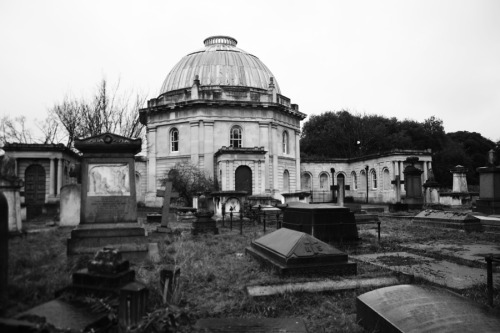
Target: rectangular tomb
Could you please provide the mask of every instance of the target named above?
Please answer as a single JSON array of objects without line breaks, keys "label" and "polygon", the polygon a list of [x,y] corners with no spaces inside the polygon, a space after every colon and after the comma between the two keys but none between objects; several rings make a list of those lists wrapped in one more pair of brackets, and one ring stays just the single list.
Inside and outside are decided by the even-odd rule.
[{"label": "rectangular tomb", "polygon": [[340,241],[357,241],[359,238],[354,214],[348,208],[324,204],[309,204],[297,203],[285,208],[282,227],[307,233],[325,242]]}]

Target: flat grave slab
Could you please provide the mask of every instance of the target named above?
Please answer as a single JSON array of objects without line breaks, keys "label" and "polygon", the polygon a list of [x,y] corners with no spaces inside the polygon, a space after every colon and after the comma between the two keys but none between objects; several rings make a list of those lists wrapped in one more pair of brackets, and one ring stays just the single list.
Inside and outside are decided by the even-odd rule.
[{"label": "flat grave slab", "polygon": [[348,261],[347,254],[320,240],[308,234],[285,228],[281,228],[252,241],[250,246],[246,248],[246,253],[251,255],[258,260],[275,268],[281,274],[297,273],[302,274],[327,274],[345,275],[356,274],[357,268],[356,264]]},{"label": "flat grave slab", "polygon": [[428,242],[426,243],[412,243],[403,245],[403,247],[416,250],[425,250],[425,251],[438,253],[465,261],[470,261],[482,264],[486,267],[486,263],[484,257],[488,255],[493,255],[500,256],[500,245],[496,244],[461,244],[441,242]]},{"label": "flat grave slab", "polygon": [[357,318],[361,325],[370,331],[385,332],[438,332],[442,333],[469,332],[479,332],[486,333],[499,331],[500,325],[500,318],[489,312],[487,308],[471,301],[446,289],[422,285],[399,285],[378,289],[361,295],[356,299]]},{"label": "flat grave slab", "polygon": [[299,318],[207,318],[205,319],[200,319],[195,323],[195,328],[199,329],[203,329],[203,332],[212,333],[263,333],[308,333],[307,329],[303,320]]},{"label": "flat grave slab", "polygon": [[412,221],[415,224],[432,227],[441,228],[447,228],[464,230],[468,232],[473,231],[481,231],[482,227],[479,219],[467,212],[448,211],[430,210],[424,210],[415,216]]},{"label": "flat grave slab", "polygon": [[313,292],[336,291],[374,287],[380,288],[380,287],[398,284],[399,280],[395,277],[379,277],[375,278],[353,279],[331,280],[316,281],[297,283],[289,283],[277,285],[247,286],[246,289],[249,296],[254,297],[261,297],[270,296],[278,294],[301,292]]},{"label": "flat grave slab", "polygon": [[101,326],[107,322],[107,312],[96,312],[85,306],[77,303],[74,303],[60,299],[56,299],[40,305],[18,315],[16,318],[22,320],[25,318],[34,316],[39,317],[44,317],[47,323],[48,323],[59,329],[70,329],[76,331],[88,331],[92,328],[96,328]]},{"label": "flat grave slab", "polygon": [[[486,269],[476,268],[460,265],[447,261],[434,259],[405,252],[391,252],[389,253],[380,253],[351,256],[352,259],[361,261],[389,269],[393,271],[415,276],[443,286],[459,290],[466,289],[478,284],[486,283]],[[497,286],[495,287],[500,287],[500,273],[494,273],[494,282]]]}]

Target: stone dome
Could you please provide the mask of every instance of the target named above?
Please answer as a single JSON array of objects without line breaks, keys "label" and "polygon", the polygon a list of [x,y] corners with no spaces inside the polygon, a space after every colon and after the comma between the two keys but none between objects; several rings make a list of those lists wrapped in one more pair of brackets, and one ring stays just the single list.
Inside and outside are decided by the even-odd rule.
[{"label": "stone dome", "polygon": [[167,76],[160,91],[160,95],[164,94],[171,91],[192,87],[193,81],[197,75],[200,82],[200,86],[224,86],[249,87],[263,89],[267,90],[272,77],[278,94],[280,94],[279,85],[271,72],[264,63],[255,56],[241,49],[236,47],[237,43],[236,39],[226,36],[212,36],[204,40],[205,48],[191,53],[182,58],[173,68]]}]

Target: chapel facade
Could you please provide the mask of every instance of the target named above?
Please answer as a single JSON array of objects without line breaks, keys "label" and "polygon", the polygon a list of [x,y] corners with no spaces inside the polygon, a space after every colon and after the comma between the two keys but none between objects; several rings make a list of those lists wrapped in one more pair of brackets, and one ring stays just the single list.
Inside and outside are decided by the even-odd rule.
[{"label": "chapel facade", "polygon": [[278,82],[264,63],[255,56],[237,47],[236,38],[215,35],[204,40],[205,48],[188,54],[177,63],[166,77],[158,97],[148,101],[147,108],[141,110],[141,120],[147,127],[148,152],[147,159],[147,191],[145,198],[147,205],[157,201],[156,191],[165,175],[177,162],[188,161],[202,168],[219,183],[219,191],[245,191],[250,195],[280,192],[300,191],[300,122],[307,116],[281,92]]}]

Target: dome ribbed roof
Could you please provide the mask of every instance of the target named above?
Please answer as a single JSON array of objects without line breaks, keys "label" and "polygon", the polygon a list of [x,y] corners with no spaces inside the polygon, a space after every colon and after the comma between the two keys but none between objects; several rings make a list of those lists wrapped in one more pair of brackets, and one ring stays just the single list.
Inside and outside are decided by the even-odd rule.
[{"label": "dome ribbed roof", "polygon": [[280,89],[271,71],[255,56],[241,49],[236,47],[237,42],[235,38],[224,36],[213,36],[204,40],[205,48],[189,54],[182,58],[174,67],[167,76],[160,91],[160,95],[167,92],[185,88],[192,87],[195,76],[198,75],[201,86],[230,86],[253,87],[267,90],[269,86],[270,78],[274,78],[274,83],[278,93],[280,93]]}]

